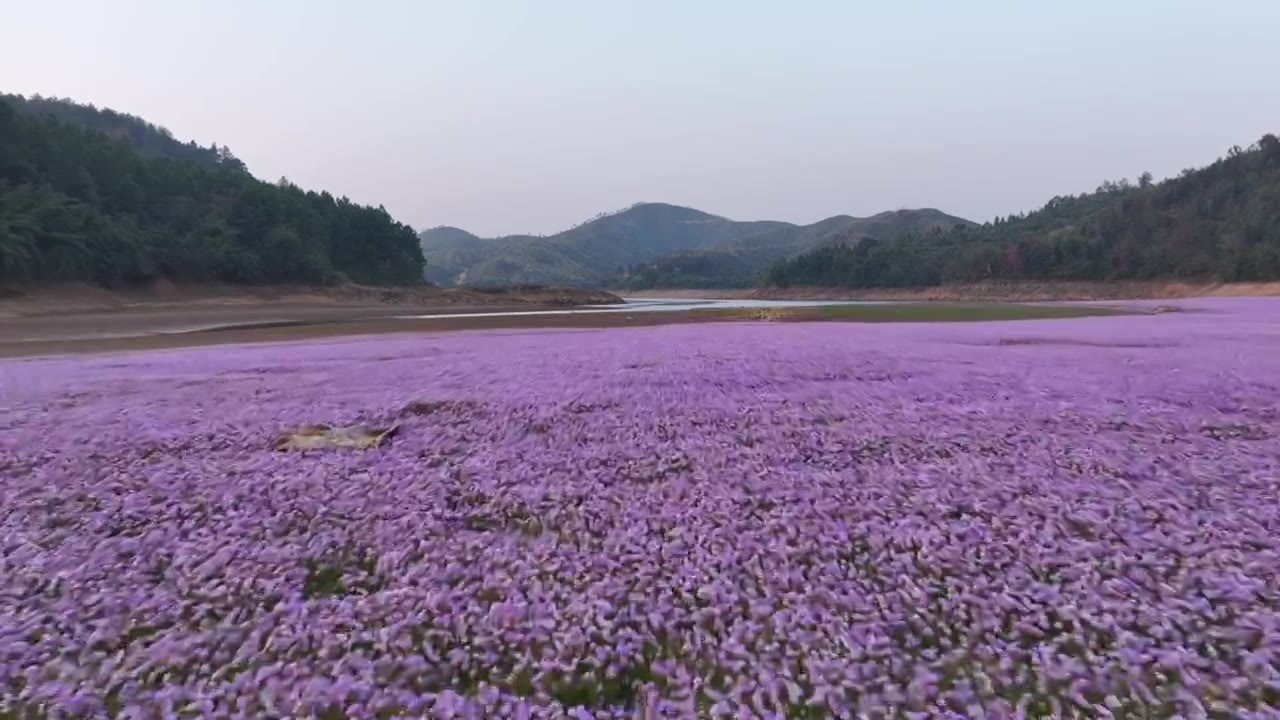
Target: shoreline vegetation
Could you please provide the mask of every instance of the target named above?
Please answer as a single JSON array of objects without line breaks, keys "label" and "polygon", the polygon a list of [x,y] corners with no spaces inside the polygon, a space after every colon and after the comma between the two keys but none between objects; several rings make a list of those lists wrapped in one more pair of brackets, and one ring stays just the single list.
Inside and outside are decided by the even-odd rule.
[{"label": "shoreline vegetation", "polygon": [[847,288],[825,287],[685,289],[610,290],[620,295],[637,298],[685,299],[853,300],[964,302],[1053,302],[1076,301],[1167,300],[1198,297],[1243,297],[1280,295],[1280,282],[1247,282],[1227,283],[1213,282],[1158,281],[1075,282],[1065,281],[1011,281],[959,284],[914,288]]}]

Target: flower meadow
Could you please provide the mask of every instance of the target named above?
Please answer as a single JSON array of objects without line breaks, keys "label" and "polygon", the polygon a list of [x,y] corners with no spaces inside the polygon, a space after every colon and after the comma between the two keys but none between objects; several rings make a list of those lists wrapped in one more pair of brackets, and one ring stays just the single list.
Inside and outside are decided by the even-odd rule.
[{"label": "flower meadow", "polygon": [[[1152,316],[965,324],[722,323],[632,329],[458,333],[5,361],[0,375],[0,715],[42,717],[818,718],[823,717],[1280,717],[1280,301],[1239,299],[1187,303],[1186,311]],[[278,433],[308,423],[397,425],[384,445],[368,449],[273,451]]]}]

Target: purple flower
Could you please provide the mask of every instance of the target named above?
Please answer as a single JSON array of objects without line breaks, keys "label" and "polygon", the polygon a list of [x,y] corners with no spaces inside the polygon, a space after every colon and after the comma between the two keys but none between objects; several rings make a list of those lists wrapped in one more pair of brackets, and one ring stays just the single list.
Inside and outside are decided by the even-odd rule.
[{"label": "purple flower", "polygon": [[[440,717],[782,717],[803,704],[830,713],[1013,717],[1057,712],[1267,716],[1275,699],[1280,631],[1280,394],[1280,302],[1203,300],[1197,313],[960,325],[729,324],[581,332],[463,333],[5,362],[0,408],[10,417],[0,447],[0,707],[95,715],[106,702],[140,716],[189,713],[257,716],[348,713]],[[398,435],[374,451],[273,452],[269,440],[282,429],[312,422],[400,423]]]}]

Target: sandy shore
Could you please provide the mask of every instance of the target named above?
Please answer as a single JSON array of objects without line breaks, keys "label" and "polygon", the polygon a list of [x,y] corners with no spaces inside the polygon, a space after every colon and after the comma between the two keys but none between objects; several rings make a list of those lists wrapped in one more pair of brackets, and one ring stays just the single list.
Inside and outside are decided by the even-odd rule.
[{"label": "sandy shore", "polygon": [[326,287],[280,286],[176,285],[156,282],[145,286],[114,290],[85,284],[68,284],[25,288],[0,286],[0,318],[79,314],[126,311],[174,309],[184,312],[197,307],[233,308],[288,307],[343,308],[513,306],[566,306],[620,302],[619,297],[604,290],[547,286],[519,286],[488,288],[445,288],[433,286],[379,287],[348,285]]},{"label": "sandy shore", "polygon": [[[0,356],[22,356],[69,352],[91,352],[329,336],[424,329],[424,323],[396,318],[424,314],[461,314],[563,309],[575,306],[621,302],[617,296],[598,290],[531,286],[487,289],[441,288],[434,287],[384,288],[345,286],[327,288],[279,287],[175,286],[161,283],[117,292],[83,284],[8,290],[0,294]],[[468,318],[433,321],[432,329],[467,326]],[[495,327],[494,320],[476,320],[480,327]]]},{"label": "sandy shore", "polygon": [[146,336],[163,336],[256,327],[271,329],[292,326],[374,322],[402,315],[437,313],[503,312],[546,308],[552,306],[507,305],[457,306],[413,305],[398,306],[376,305],[340,305],[289,303],[272,303],[260,305],[195,305],[155,306],[58,314],[47,314],[0,318],[0,344],[63,341],[102,340]]},{"label": "sandy shore", "polygon": [[[699,312],[650,312],[591,314],[533,314],[492,317],[488,313],[563,309],[568,306],[618,299],[606,293],[548,288],[485,291],[434,288],[409,292],[354,288],[312,294],[274,289],[253,295],[205,289],[195,292],[185,289],[133,298],[89,289],[83,292],[45,292],[31,296],[0,298],[0,357],[138,350],[220,344],[266,342],[406,332],[438,332],[474,329],[521,328],[591,328],[641,326],[731,319],[723,314]],[[632,297],[710,298],[935,300],[940,301],[1019,301],[1181,298],[1211,295],[1280,295],[1280,283],[1201,286],[1170,283],[1136,283],[1107,285],[1072,283],[1019,284],[942,287],[922,290],[852,292],[838,289],[744,290],[667,290],[627,293]],[[404,319],[407,315],[464,314],[460,317]]]},{"label": "sandy shore", "polygon": [[396,307],[275,306],[254,308],[192,307],[0,320],[0,357],[13,357],[173,348],[210,345],[273,342],[333,337],[491,329],[611,328],[730,321],[825,322],[953,322],[1074,317],[1112,313],[1118,310],[1064,304],[968,303],[869,303],[861,304],[780,308],[704,307],[682,310],[603,312],[578,312],[562,307]]},{"label": "sandy shore", "polygon": [[[496,318],[485,313],[559,308],[524,305],[520,306],[439,307],[337,307],[311,306],[251,308],[189,308],[28,318],[0,318],[0,357],[20,357],[74,353],[127,351],[245,343],[272,342],[346,336],[414,332],[441,332],[476,329],[525,328],[592,328],[637,326],[721,320],[725,318],[696,312],[651,312],[547,315],[526,313]],[[406,319],[397,316],[439,312],[473,314],[477,317]]]}]

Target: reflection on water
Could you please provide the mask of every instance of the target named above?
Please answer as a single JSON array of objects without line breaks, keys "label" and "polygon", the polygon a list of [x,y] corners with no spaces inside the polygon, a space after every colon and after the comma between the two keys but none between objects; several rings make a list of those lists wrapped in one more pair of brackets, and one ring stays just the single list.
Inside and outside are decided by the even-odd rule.
[{"label": "reflection on water", "polygon": [[424,319],[498,317],[532,315],[555,315],[607,313],[664,312],[715,309],[785,308],[862,304],[875,304],[875,301],[803,300],[725,299],[694,299],[624,298],[626,304],[584,306],[567,309],[468,313],[437,313],[396,316],[402,319]]}]

